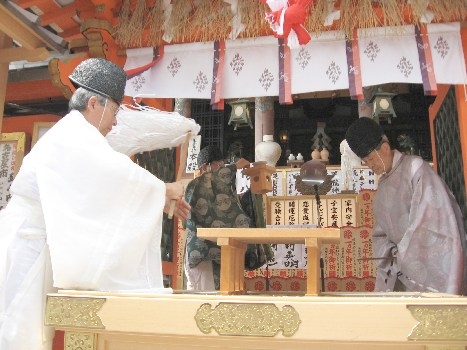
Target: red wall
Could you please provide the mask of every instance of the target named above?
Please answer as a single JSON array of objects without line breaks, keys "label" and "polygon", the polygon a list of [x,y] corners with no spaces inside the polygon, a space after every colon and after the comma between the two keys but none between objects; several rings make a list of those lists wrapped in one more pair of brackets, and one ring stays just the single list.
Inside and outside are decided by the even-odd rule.
[{"label": "red wall", "polygon": [[58,121],[61,117],[55,115],[49,114],[42,115],[36,115],[16,117],[4,117],[2,123],[2,128],[1,133],[26,132],[26,139],[25,154],[29,153],[34,127],[34,122],[54,122]]}]

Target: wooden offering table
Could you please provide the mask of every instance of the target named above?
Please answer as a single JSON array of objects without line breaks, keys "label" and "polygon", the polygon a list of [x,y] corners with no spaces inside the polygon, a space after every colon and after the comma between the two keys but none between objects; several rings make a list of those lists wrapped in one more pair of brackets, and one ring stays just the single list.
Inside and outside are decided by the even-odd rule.
[{"label": "wooden offering table", "polygon": [[340,236],[340,228],[334,228],[226,228],[197,228],[197,235],[198,237],[216,242],[221,248],[221,262],[220,293],[225,294],[242,294],[246,292],[244,282],[244,257],[247,245],[251,243],[284,244],[305,244],[307,248],[307,295],[318,295],[320,292],[320,244],[325,243],[339,242]]},{"label": "wooden offering table", "polygon": [[255,295],[220,295],[212,293],[170,294],[132,294],[77,291],[61,291],[48,295],[46,312],[44,321],[46,325],[65,331],[65,350],[179,350],[196,349],[225,350],[253,349],[270,350],[440,350],[464,350],[467,345],[467,298],[463,297],[411,293],[363,294],[340,294],[324,293],[319,296]]}]

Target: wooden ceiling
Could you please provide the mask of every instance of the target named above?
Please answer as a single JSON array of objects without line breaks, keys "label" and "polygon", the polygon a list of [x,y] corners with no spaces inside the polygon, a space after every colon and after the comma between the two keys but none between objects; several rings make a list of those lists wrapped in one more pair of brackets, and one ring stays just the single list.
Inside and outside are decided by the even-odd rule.
[{"label": "wooden ceiling", "polygon": [[115,10],[118,0],[105,0],[105,3],[93,0],[16,0],[15,2],[7,0],[0,0],[0,94],[5,100],[0,102],[4,107],[3,113],[0,109],[0,119],[2,114],[6,116],[51,113],[61,115],[67,111],[67,99],[60,89],[53,85],[48,70],[48,62],[55,57],[65,58],[70,57],[77,53],[90,51],[89,41],[83,33],[83,27],[91,21],[102,21],[110,30],[117,19]]},{"label": "wooden ceiling", "polygon": [[107,20],[110,24],[116,20],[114,8],[116,1],[106,0],[105,4],[92,0],[18,0],[14,2],[6,0],[0,0],[0,32],[13,40],[13,47],[0,48],[0,63],[26,60],[32,62],[45,60],[53,53],[63,54],[71,52],[87,44],[81,30],[82,24],[89,20]]}]

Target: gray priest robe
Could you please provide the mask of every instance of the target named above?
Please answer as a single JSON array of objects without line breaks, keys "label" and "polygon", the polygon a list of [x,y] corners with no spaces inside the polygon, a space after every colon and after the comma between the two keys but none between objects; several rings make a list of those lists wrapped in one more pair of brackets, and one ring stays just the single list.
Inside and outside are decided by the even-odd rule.
[{"label": "gray priest robe", "polygon": [[162,218],[165,201],[165,184],[126,156],[113,150],[97,129],[86,121],[82,114],[77,111],[71,111],[43,136],[24,159],[21,167],[10,189],[12,197],[5,209],[0,212],[0,350],[50,350],[54,331],[43,326],[46,294],[58,288],[105,291],[126,291],[171,292],[163,287],[160,246]]},{"label": "gray priest robe", "polygon": [[395,290],[410,291],[427,291],[457,294],[465,294],[465,275],[466,239],[461,211],[453,195],[442,179],[438,176],[429,164],[420,157],[405,155],[395,150],[391,172],[381,175],[373,204],[375,223],[373,231],[373,241],[374,255],[377,259],[377,274],[375,291],[393,291],[396,281],[401,288]]}]

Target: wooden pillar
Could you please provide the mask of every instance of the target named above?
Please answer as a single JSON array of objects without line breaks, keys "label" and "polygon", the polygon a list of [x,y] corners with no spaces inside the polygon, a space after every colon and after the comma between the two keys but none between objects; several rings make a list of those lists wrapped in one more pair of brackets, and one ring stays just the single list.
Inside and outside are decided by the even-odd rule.
[{"label": "wooden pillar", "polygon": [[307,268],[307,295],[319,295],[321,291],[320,280],[320,242],[318,238],[306,238],[305,243],[307,250],[307,259],[308,263]]},{"label": "wooden pillar", "polygon": [[255,100],[255,145],[256,145],[263,140],[263,135],[274,135],[274,97],[256,97]]},{"label": "wooden pillar", "polygon": [[[462,158],[464,174],[464,182],[467,183],[467,124],[466,120],[467,116],[467,95],[466,88],[461,85],[456,85],[455,87],[457,106],[458,114],[459,132],[462,154]],[[466,190],[467,193],[467,187]]]},{"label": "wooden pillar", "polygon": [[177,112],[187,118],[191,118],[191,99],[185,98],[176,98],[175,101],[174,111]]},{"label": "wooden pillar", "polygon": [[[0,63],[0,133],[1,135],[4,110],[6,92],[8,80],[9,62]],[[13,46],[13,40],[5,34],[0,32],[0,48],[8,48]]]},{"label": "wooden pillar", "polygon": [[[462,85],[458,85],[456,88],[456,95],[458,114],[459,126],[460,140],[461,144],[462,156],[464,175],[464,181],[467,185],[467,121],[466,123],[467,114],[467,90],[466,86]],[[463,21],[461,29],[461,38],[464,55],[464,58],[467,62],[467,24]],[[467,191],[467,186],[466,187],[466,193]]]},{"label": "wooden pillar", "polygon": [[[185,279],[185,274],[184,270],[185,258],[186,232],[183,228],[179,220],[174,220],[174,229],[173,233],[174,251],[173,255],[175,264],[178,270],[171,288],[182,290],[186,290]],[[191,99],[187,98],[175,98],[174,105],[174,111],[187,118],[191,118]],[[183,173],[182,179],[188,183],[193,178],[192,174]],[[176,158],[176,164],[180,164],[181,147],[178,147]],[[175,172],[179,172],[177,168]],[[179,255],[178,252],[182,252]]]}]

